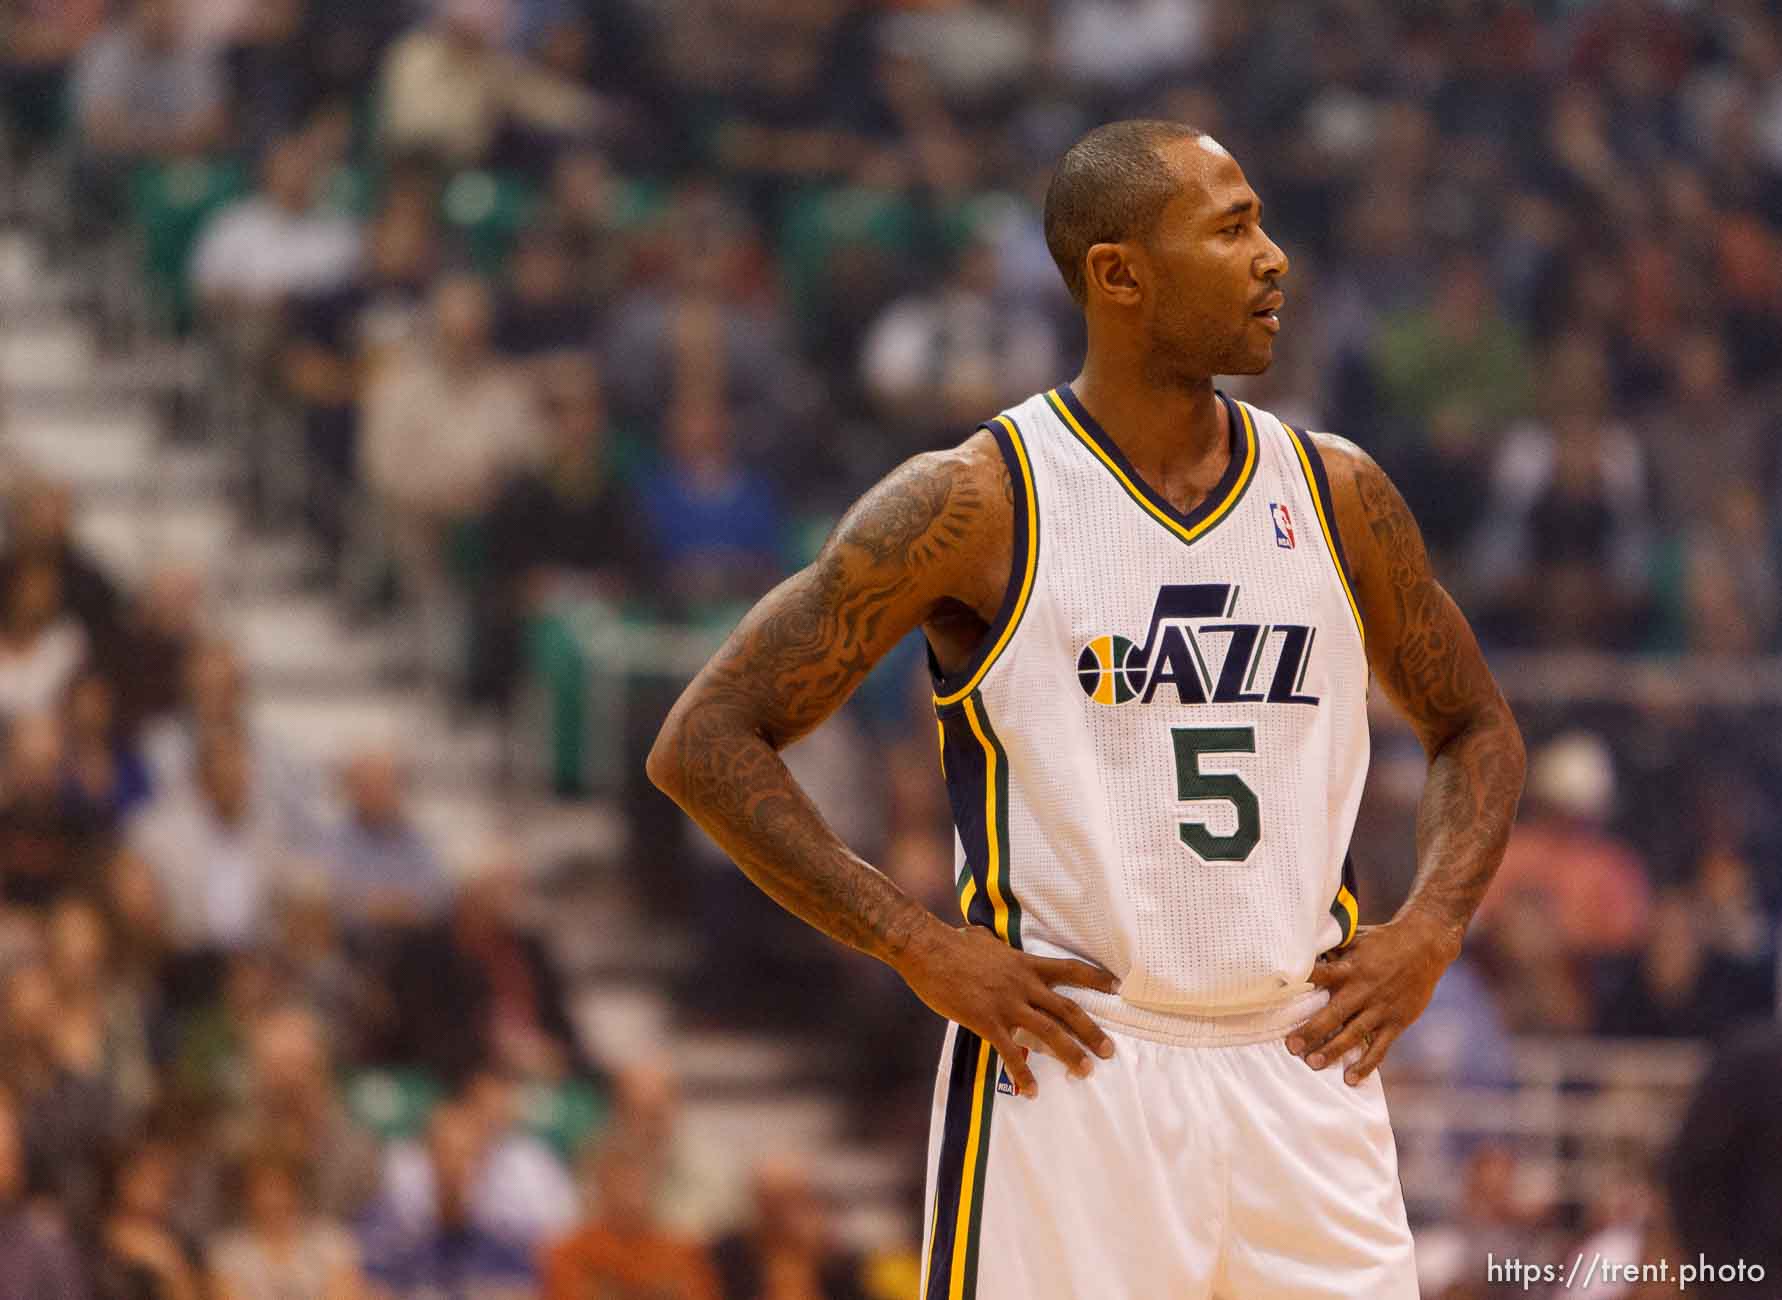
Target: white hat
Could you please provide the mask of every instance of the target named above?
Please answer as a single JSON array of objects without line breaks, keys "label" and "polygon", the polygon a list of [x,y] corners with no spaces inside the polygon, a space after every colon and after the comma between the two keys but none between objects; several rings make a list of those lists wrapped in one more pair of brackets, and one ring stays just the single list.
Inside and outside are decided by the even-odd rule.
[{"label": "white hat", "polygon": [[1612,757],[1605,742],[1594,733],[1580,730],[1564,733],[1539,750],[1530,769],[1529,792],[1539,802],[1571,816],[1594,821],[1606,820],[1612,811],[1615,791],[1615,777]]}]

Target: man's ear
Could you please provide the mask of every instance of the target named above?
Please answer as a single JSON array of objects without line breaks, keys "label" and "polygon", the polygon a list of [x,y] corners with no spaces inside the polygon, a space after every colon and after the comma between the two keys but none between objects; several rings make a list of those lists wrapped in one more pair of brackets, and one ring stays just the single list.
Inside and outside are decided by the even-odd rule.
[{"label": "man's ear", "polygon": [[1113,302],[1129,305],[1138,301],[1148,268],[1144,267],[1142,252],[1135,244],[1124,242],[1109,242],[1093,244],[1085,255],[1085,284],[1089,290]]}]

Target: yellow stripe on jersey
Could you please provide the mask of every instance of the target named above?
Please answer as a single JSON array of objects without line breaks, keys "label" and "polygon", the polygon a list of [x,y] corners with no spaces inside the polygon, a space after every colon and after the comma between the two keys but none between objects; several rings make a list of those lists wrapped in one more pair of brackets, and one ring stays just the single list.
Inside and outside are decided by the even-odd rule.
[{"label": "yellow stripe on jersey", "polygon": [[[1289,431],[1289,441],[1297,454],[1326,543],[1327,549],[1354,618],[1365,647],[1365,627],[1343,566],[1339,560],[1331,522],[1327,517],[1313,470],[1300,436],[1283,423],[1283,427]],[[1355,901],[1350,897],[1351,908]]]},{"label": "yellow stripe on jersey", "polygon": [[1345,884],[1339,888],[1336,903],[1347,915],[1344,937],[1338,947],[1345,947],[1353,940],[1358,928],[1358,900]]},{"label": "yellow stripe on jersey", "polygon": [[977,1073],[974,1082],[970,1125],[964,1159],[948,1294],[949,1300],[964,1300],[966,1289],[966,1265],[970,1250],[970,1234],[979,1149],[983,1134],[988,1067],[994,1053],[987,1042],[979,1042]]},{"label": "yellow stripe on jersey", "polygon": [[1257,437],[1247,409],[1242,402],[1232,403],[1242,414],[1245,440],[1244,463],[1242,470],[1224,499],[1207,515],[1191,526],[1186,526],[1157,507],[1087,432],[1059,396],[1056,389],[1046,393],[1047,402],[1078,438],[1122,484],[1135,501],[1185,542],[1192,542],[1220,521],[1243,494],[1253,476],[1257,462]]},{"label": "yellow stripe on jersey", "polygon": [[970,923],[970,905],[976,896],[977,888],[975,879],[967,872],[965,882],[959,892],[961,912],[967,922]]},{"label": "yellow stripe on jersey", "polygon": [[998,753],[980,723],[976,700],[967,698],[965,711],[970,727],[982,746],[985,754],[985,827],[988,856],[986,867],[986,887],[993,909],[995,933],[1007,943],[1010,937],[1009,908],[1004,893],[1002,875],[1005,846],[1001,844],[998,832],[997,801],[998,782],[997,775]]},{"label": "yellow stripe on jersey", "polygon": [[944,696],[936,695],[934,701],[937,707],[949,706],[967,697],[975,690],[1006,647],[1021,619],[1032,592],[1037,566],[1038,525],[1037,504],[1032,470],[1021,435],[1015,423],[1006,416],[1000,415],[995,418],[1003,427],[1014,450],[1021,480],[1020,486],[1025,504],[1027,524],[1025,561],[1019,594],[999,637],[971,677],[956,690]]}]

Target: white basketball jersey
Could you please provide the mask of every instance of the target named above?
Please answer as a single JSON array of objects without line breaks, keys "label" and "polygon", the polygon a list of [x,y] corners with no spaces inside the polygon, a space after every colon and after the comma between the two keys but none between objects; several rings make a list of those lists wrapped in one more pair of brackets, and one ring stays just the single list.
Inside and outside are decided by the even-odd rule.
[{"label": "white basketball jersey", "polygon": [[1351,939],[1358,914],[1346,855],[1369,761],[1367,660],[1324,469],[1314,443],[1264,411],[1225,398],[1232,425],[1231,467],[1203,503],[1184,515],[1149,488],[1067,386],[1033,397],[990,422],[1016,485],[1014,566],[1004,606],[972,661],[935,681],[943,764],[959,839],[958,884],[964,916],[1030,952],[1081,957],[1119,976],[1124,1001],[1143,1008],[1207,1015],[1266,1007],[1301,991],[1318,955]]}]

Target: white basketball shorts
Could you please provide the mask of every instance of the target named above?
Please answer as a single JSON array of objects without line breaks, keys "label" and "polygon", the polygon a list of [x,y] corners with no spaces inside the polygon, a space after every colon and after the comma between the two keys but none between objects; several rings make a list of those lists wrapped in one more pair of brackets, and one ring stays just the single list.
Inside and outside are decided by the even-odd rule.
[{"label": "white basketball shorts", "polygon": [[1351,1088],[1336,1064],[1315,1072],[1285,1047],[1286,1034],[1324,1004],[1317,990],[1271,1011],[1207,1019],[1150,1013],[1104,995],[1069,989],[1114,1039],[1115,1055],[1080,1080],[1049,1055],[1031,1053],[1038,1098],[1016,1097],[995,1052],[972,1031],[949,1025],[938,1074],[930,1138],[925,1213],[922,1300],[1417,1300],[1418,1288],[1393,1139],[1379,1075]]}]

